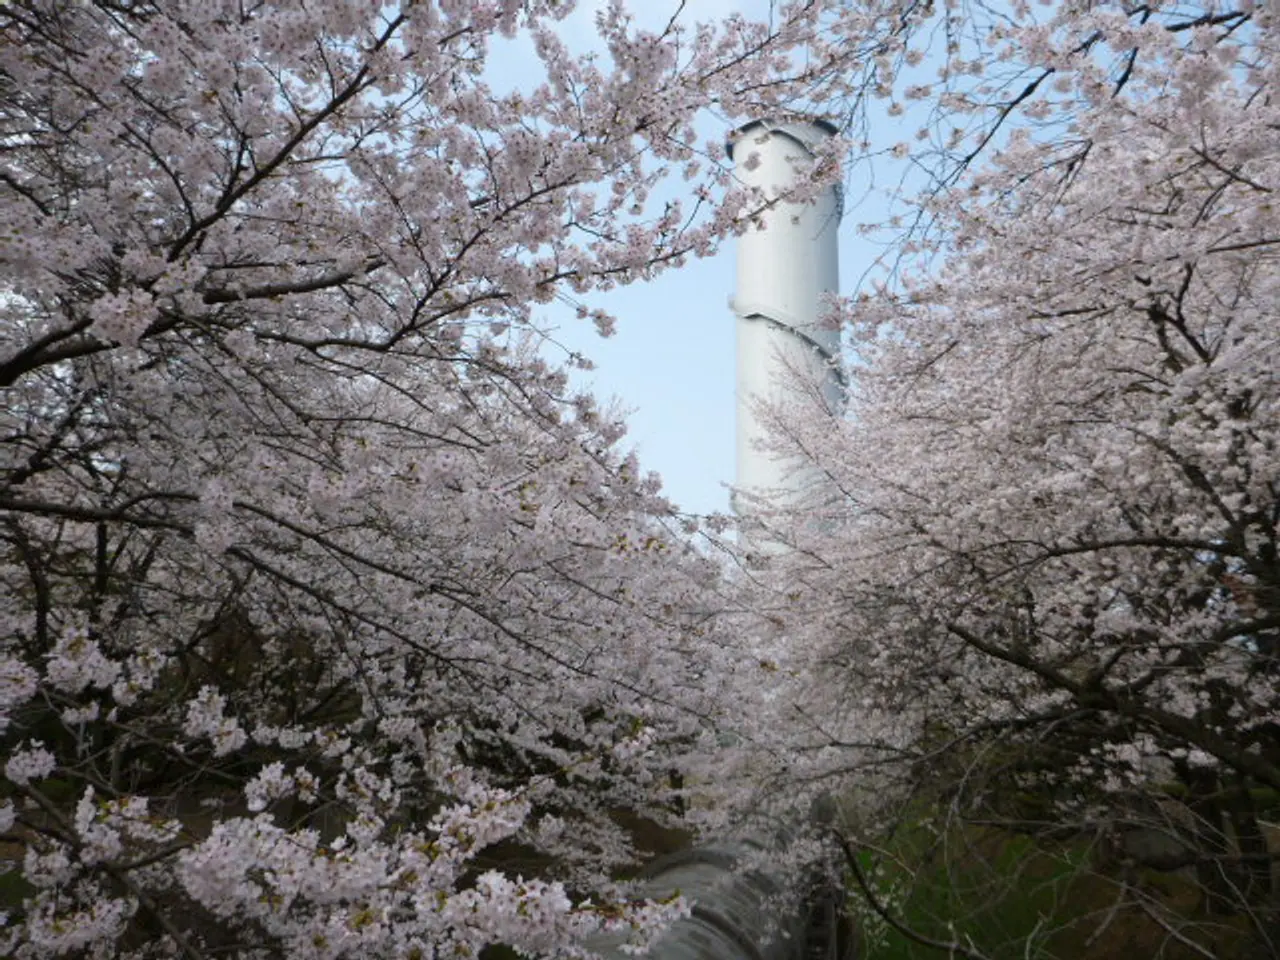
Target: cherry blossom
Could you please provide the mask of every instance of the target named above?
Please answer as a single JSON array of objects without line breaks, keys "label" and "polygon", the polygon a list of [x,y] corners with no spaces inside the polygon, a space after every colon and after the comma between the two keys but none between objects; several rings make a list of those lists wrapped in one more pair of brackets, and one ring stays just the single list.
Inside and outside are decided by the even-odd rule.
[{"label": "cherry blossom", "polygon": [[[0,6],[0,430],[0,734],[24,891],[0,928],[5,955],[414,957],[470,955],[499,942],[529,953],[571,953],[592,931],[619,926],[642,940],[686,906],[634,902],[616,876],[637,854],[619,810],[668,825],[678,819],[683,778],[705,770],[730,729],[750,740],[752,671],[722,606],[722,568],[687,542],[682,520],[624,448],[620,417],[574,390],[538,332],[539,309],[565,298],[606,336],[615,324],[591,295],[684,264],[746,228],[762,199],[736,187],[705,130],[800,107],[814,89],[840,84],[829,53],[802,54],[819,30],[823,5],[789,4],[767,23],[696,24],[682,16],[653,31],[612,2],[595,18],[600,54],[573,50],[560,32],[573,2],[273,3],[167,0],[145,4],[17,0]],[[498,89],[493,66],[517,51],[532,65],[517,90]],[[550,867],[536,878],[491,867],[531,848]]]},{"label": "cherry blossom", "polygon": [[[1280,283],[1275,237],[1277,44],[1270,8],[1211,4],[1014,6],[990,22],[977,7],[956,12],[934,124],[963,130],[960,140],[903,147],[935,175],[908,209],[891,276],[838,309],[852,340],[848,419],[838,424],[808,409],[776,410],[779,446],[807,457],[826,474],[827,489],[800,517],[774,517],[777,537],[796,548],[776,559],[776,587],[753,603],[789,631],[796,690],[786,706],[806,718],[796,748],[813,783],[845,782],[859,800],[866,835],[931,803],[938,814],[1038,834],[1122,843],[1140,827],[1167,834],[1179,855],[1139,866],[1194,868],[1210,907],[1265,924],[1274,903],[1263,822],[1280,781],[1278,441],[1280,344],[1273,314]],[[908,64],[889,88],[915,81]],[[907,47],[887,52],[896,71]]]}]

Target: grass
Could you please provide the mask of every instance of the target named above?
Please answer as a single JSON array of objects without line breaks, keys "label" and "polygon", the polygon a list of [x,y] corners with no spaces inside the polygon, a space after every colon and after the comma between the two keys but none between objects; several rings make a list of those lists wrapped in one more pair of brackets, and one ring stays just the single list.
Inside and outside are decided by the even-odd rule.
[{"label": "grass", "polygon": [[[971,953],[996,960],[1181,960],[1194,957],[1243,958],[1249,929],[1246,918],[1207,915],[1198,883],[1189,871],[1160,873],[1104,862],[1090,838],[1055,843],[985,827],[953,824],[937,835],[919,825],[899,832],[889,850],[859,853],[859,866],[904,925],[927,939],[956,944]],[[935,960],[947,952],[917,942],[886,925],[862,901],[853,908],[871,941],[865,954],[879,960]]]}]

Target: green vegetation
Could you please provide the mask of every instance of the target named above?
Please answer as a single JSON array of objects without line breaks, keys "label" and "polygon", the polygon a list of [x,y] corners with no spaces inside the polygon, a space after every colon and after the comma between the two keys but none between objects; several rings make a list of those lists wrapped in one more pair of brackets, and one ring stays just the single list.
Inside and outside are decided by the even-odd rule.
[{"label": "green vegetation", "polygon": [[[898,830],[884,849],[857,851],[852,883],[854,907],[874,960],[923,960],[947,954],[939,945],[952,945],[954,954],[1002,960],[1077,958],[1081,960],[1133,960],[1157,957],[1173,960],[1199,956],[1248,957],[1253,930],[1248,915],[1215,912],[1192,867],[1169,871],[1141,867],[1118,855],[1110,838],[1078,836],[1061,842],[993,827],[951,822],[939,829],[923,818]],[[858,873],[866,880],[869,891],[897,923],[896,929],[873,909],[859,892]]]}]

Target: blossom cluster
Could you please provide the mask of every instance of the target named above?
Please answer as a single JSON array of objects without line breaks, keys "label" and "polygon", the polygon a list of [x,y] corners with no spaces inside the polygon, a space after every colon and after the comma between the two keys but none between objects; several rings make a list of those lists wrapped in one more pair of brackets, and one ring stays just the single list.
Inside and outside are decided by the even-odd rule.
[{"label": "blossom cluster", "polygon": [[[1231,909],[1254,910],[1271,882],[1222,851],[1264,850],[1265,797],[1280,786],[1276,716],[1280,715],[1280,431],[1280,337],[1273,316],[1280,285],[1273,195],[1280,182],[1276,137],[1280,60],[1274,11],[1261,5],[1177,4],[1135,8],[1105,3],[1032,9],[1022,3],[976,32],[982,43],[956,42],[940,53],[933,119],[913,153],[932,179],[906,207],[893,273],[838,309],[853,339],[847,421],[837,424],[798,404],[775,412],[778,450],[810,460],[828,483],[803,516],[770,516],[778,541],[795,546],[775,562],[782,587],[766,612],[786,623],[801,654],[791,710],[823,704],[800,739],[814,779],[843,777],[867,806],[938,802],[959,818],[1087,837],[1144,826],[1166,832],[1235,885]],[[921,95],[907,50],[928,40],[909,29],[883,54],[905,100]],[[866,782],[892,785],[871,797]]]},{"label": "blossom cluster", "polygon": [[[682,520],[624,449],[622,420],[572,385],[534,314],[558,299],[583,304],[583,320],[608,336],[615,322],[593,295],[706,255],[749,224],[762,199],[733,184],[720,152],[702,149],[702,119],[784,109],[833,72],[789,58],[815,35],[824,5],[791,4],[770,22],[691,23],[683,14],[654,31],[613,2],[595,20],[592,52],[573,42],[573,2],[372,3],[350,0],[243,5],[207,0],[159,0],[146,4],[17,2],[0,15],[0,109],[7,133],[0,186],[0,710],[6,850],[18,850],[21,900],[0,930],[0,954],[26,958],[61,956],[459,956],[502,942],[528,953],[567,953],[601,925],[661,926],[677,908],[633,903],[613,877],[638,854],[619,809],[669,825],[679,816],[678,776],[701,768],[729,730],[751,719],[733,636],[707,613],[722,586],[721,569],[682,538]],[[510,92],[492,82],[495,58],[528,49],[532,68]],[[548,867],[538,878],[492,867],[531,847]]]}]

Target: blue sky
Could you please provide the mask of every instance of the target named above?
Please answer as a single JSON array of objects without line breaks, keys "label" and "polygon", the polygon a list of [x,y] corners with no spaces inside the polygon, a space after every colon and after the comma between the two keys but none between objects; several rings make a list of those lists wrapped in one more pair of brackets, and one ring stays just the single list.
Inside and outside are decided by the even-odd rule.
[{"label": "blue sky", "polygon": [[618,317],[617,334],[605,340],[596,335],[590,323],[576,320],[569,314],[547,318],[558,327],[557,340],[592,359],[597,368],[581,377],[602,399],[614,396],[628,414],[628,443],[637,448],[643,468],[661,473],[668,496],[685,510],[701,513],[728,510],[728,488],[734,472],[734,319],[727,303],[734,283],[734,252],[730,245],[713,258],[694,261],[651,282],[623,288],[597,301]]}]

